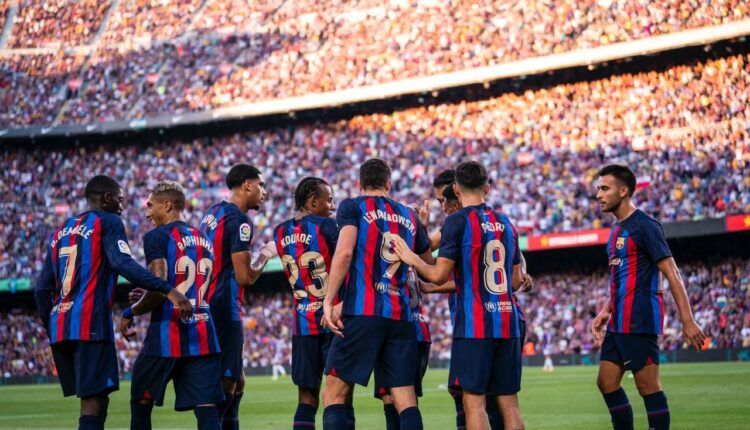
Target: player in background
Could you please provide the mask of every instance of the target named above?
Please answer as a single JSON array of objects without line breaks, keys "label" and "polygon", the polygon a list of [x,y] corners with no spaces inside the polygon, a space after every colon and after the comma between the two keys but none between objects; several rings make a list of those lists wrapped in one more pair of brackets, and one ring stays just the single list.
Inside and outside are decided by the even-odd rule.
[{"label": "player in background", "polygon": [[[460,210],[462,207],[458,197],[455,193],[452,185],[455,183],[455,170],[449,169],[440,173],[433,182],[435,194],[444,212],[448,216]],[[441,286],[420,281],[420,290],[426,294],[439,293],[448,293],[449,308],[452,326],[455,322],[456,294],[455,284],[451,275],[451,280]],[[485,403],[491,430],[504,430],[504,425],[502,414],[493,394],[487,394]],[[448,391],[454,400],[456,411],[456,424],[457,430],[462,430],[466,428],[462,391],[459,387],[449,387]],[[522,253],[521,255],[523,283],[518,291],[526,292],[531,291],[533,284],[533,280],[526,272],[526,263]],[[517,300],[515,304],[518,310],[521,335],[519,339],[522,348],[525,341],[526,325],[525,316]],[[431,237],[431,244],[437,242],[433,250],[439,247],[441,234],[438,229]],[[420,216],[424,213],[421,209]]]},{"label": "player in background", "polygon": [[201,222],[200,229],[212,242],[214,247],[213,272],[207,293],[207,298],[218,337],[221,350],[221,365],[222,383],[225,399],[219,406],[219,413],[222,418],[223,429],[230,430],[239,428],[238,410],[244,392],[245,380],[243,369],[243,351],[244,337],[241,312],[245,289],[252,285],[262,272],[264,266],[275,253],[275,247],[271,241],[264,246],[258,259],[251,265],[250,245],[253,237],[253,227],[247,215],[248,209],[258,210],[266,197],[265,184],[261,173],[256,167],[245,164],[239,164],[232,167],[226,177],[226,184],[231,192],[230,202],[223,201],[211,207]]},{"label": "player in background", "polygon": [[53,357],[64,396],[77,395],[81,400],[81,413],[78,426],[80,430],[103,429],[109,402],[109,393],[119,389],[119,377],[111,312],[113,296],[118,274],[135,284],[147,289],[163,293],[179,310],[179,314],[184,318],[192,317],[192,306],[186,297],[167,283],[152,274],[133,260],[122,220],[123,200],[122,189],[114,179],[101,175],[89,180],[84,190],[89,210],[66,220],[53,234],[48,242],[46,260],[35,284],[35,297],[42,321],[49,335]]},{"label": "player in background", "polygon": [[[294,316],[292,326],[292,381],[298,388],[298,403],[293,422],[293,429],[304,430],[315,427],[315,419],[319,404],[320,388],[325,364],[332,338],[330,330],[322,326],[323,307],[333,255],[338,239],[338,228],[335,221],[330,217],[335,209],[331,187],[323,178],[307,177],[299,182],[294,192],[295,208],[298,212],[296,216],[278,225],[274,230],[275,243],[285,272],[293,292]],[[347,400],[349,427],[354,428],[354,419],[351,400]]]},{"label": "player in background", "polygon": [[197,229],[187,224],[182,215],[186,199],[182,186],[174,182],[164,181],[156,184],[149,196],[146,206],[146,217],[156,226],[144,236],[144,251],[149,270],[187,296],[193,307],[193,318],[183,321],[171,302],[164,300],[163,294],[150,291],[124,311],[120,324],[120,331],[126,339],[136,334],[132,327],[133,316],[151,312],[151,318],[142,349],[134,363],[131,390],[131,430],[150,430],[153,405],[162,406],[167,383],[172,380],[175,392],[175,411],[193,410],[200,430],[220,430],[221,426],[217,406],[222,400],[219,344],[205,295],[213,267],[213,246],[206,236]]},{"label": "player in background", "polygon": [[636,176],[627,166],[609,165],[600,170],[596,196],[603,212],[614,214],[616,221],[612,228],[607,246],[610,275],[610,299],[592,322],[591,331],[596,341],[604,337],[601,348],[601,358],[597,383],[610,412],[614,429],[633,429],[633,415],[631,405],[620,383],[626,370],[632,370],[638,390],[644,401],[650,429],[669,429],[670,415],[666,397],[663,393],[659,375],[658,335],[662,333],[663,319],[663,296],[660,286],[660,272],[666,277],[683,325],[684,341],[700,350],[705,336],[693,318],[683,281],[659,223],[635,207],[631,199],[636,188]]},{"label": "player in background", "polygon": [[[419,281],[415,272],[410,268],[407,274],[407,283],[409,290],[409,301],[417,337],[417,365],[414,371],[415,383],[414,388],[417,398],[422,397],[423,393],[422,386],[422,381],[428,367],[431,344],[431,338],[428,324],[423,314]],[[383,371],[376,365],[374,372],[374,397],[383,401],[387,430],[399,430],[400,426],[399,415],[395,407],[394,401],[389,388],[382,383]]]},{"label": "player in background", "polygon": [[428,264],[416,256],[399,237],[394,238],[394,250],[401,260],[410,265],[426,280],[435,284],[444,284],[453,272],[456,288],[456,310],[451,357],[451,372],[448,386],[461,387],[467,428],[471,430],[487,429],[486,395],[492,393],[502,412],[505,429],[523,429],[523,424],[516,394],[520,389],[521,361],[521,324],[513,293],[523,282],[521,259],[516,232],[508,218],[489,207],[485,202],[485,196],[489,190],[487,172],[481,164],[469,160],[456,167],[456,182],[453,186],[463,208],[447,218],[442,229],[438,258],[435,264]]},{"label": "player in background", "polygon": [[[350,397],[354,383],[366,386],[376,364],[384,371],[383,384],[390,388],[399,417],[401,429],[422,430],[422,418],[416,405],[414,370],[417,364],[417,344],[406,280],[407,267],[393,254],[392,243],[394,238],[403,237],[404,246],[414,250],[428,261],[432,261],[427,235],[415,211],[387,197],[391,186],[391,169],[383,159],[372,158],[360,165],[359,178],[360,196],[342,201],[337,212],[339,237],[330,272],[328,289],[324,301],[324,321],[337,336],[332,342],[326,364],[326,386],[324,392],[324,430],[340,430],[346,428],[347,414],[346,400]],[[341,284],[345,284],[343,291],[343,307],[340,315],[334,308],[334,299],[338,297]]]}]

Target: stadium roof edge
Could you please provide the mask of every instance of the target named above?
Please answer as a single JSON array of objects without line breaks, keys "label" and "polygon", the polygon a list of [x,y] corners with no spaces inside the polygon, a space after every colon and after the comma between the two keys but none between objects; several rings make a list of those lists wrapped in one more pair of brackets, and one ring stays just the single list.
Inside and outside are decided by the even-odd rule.
[{"label": "stadium roof edge", "polygon": [[[699,46],[750,35],[750,19],[740,21],[661,35],[633,41],[610,44],[598,47],[524,59],[501,64],[390,82],[324,93],[314,93],[301,96],[268,100],[219,108],[208,111],[179,114],[168,114],[149,118],[76,125],[55,125],[0,129],[0,140],[82,136],[175,127],[182,125],[196,125],[220,121],[284,114],[315,109],[333,108],[356,103],[388,99],[405,95],[427,93],[452,88],[486,83],[502,79],[532,75],[573,67],[587,66],[630,57],[648,55],[693,46]],[[10,50],[2,50],[0,56],[12,55]]]}]

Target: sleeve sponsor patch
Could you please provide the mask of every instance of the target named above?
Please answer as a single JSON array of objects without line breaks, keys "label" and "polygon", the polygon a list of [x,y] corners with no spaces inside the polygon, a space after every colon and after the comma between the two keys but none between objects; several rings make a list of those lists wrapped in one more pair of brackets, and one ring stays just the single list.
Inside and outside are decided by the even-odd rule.
[{"label": "sleeve sponsor patch", "polygon": [[120,252],[128,255],[132,256],[131,251],[128,244],[123,240],[119,240],[117,243]]},{"label": "sleeve sponsor patch", "polygon": [[240,240],[243,241],[250,241],[251,235],[251,228],[249,224],[245,223],[244,223],[240,225],[239,230]]}]

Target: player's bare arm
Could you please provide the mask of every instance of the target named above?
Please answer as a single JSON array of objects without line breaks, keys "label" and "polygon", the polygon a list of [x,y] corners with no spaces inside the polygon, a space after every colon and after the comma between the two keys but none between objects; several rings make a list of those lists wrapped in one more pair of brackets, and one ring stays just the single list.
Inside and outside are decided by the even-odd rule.
[{"label": "player's bare arm", "polygon": [[251,286],[253,282],[251,275],[251,256],[250,251],[240,251],[232,253],[231,257],[234,270],[235,279],[237,282],[240,288],[246,288]]},{"label": "player's bare arm", "polygon": [[513,266],[512,276],[511,281],[511,287],[514,292],[518,291],[524,283],[525,279],[522,270],[522,264],[519,263]]},{"label": "player's bare arm", "polygon": [[441,257],[438,257],[434,264],[427,263],[422,257],[417,255],[413,252],[402,238],[394,235],[393,239],[394,247],[394,251],[399,258],[405,263],[411,265],[422,277],[430,282],[437,284],[442,284],[448,281],[451,272],[455,264],[453,260]]},{"label": "player's bare arm", "polygon": [[[133,316],[147,313],[151,311],[164,301],[165,297],[163,293],[136,288],[137,291],[129,293],[129,299],[138,297],[136,301],[131,301],[131,312]],[[159,258],[151,261],[148,265],[149,271],[161,279],[167,280],[167,261],[163,258]],[[122,315],[119,327],[120,333],[128,340],[137,334],[133,327],[133,319],[128,315]]]},{"label": "player's bare arm", "polygon": [[683,333],[686,342],[697,350],[701,349],[705,339],[705,335],[694,319],[692,313],[688,297],[685,289],[684,282],[673,257],[662,259],[658,264],[659,269],[668,281],[672,295],[678,310],[683,327]]},{"label": "player's bare arm", "polygon": [[324,313],[323,322],[324,326],[329,327],[334,334],[338,336],[343,336],[342,332],[343,326],[340,317],[340,307],[337,312],[334,308],[334,302],[339,293],[340,288],[349,270],[353,256],[354,248],[356,244],[358,228],[353,226],[347,225],[342,228],[340,232],[335,252],[332,261],[332,267],[329,275],[327,292],[323,304]]},{"label": "player's bare arm", "polygon": [[424,282],[420,280],[419,284],[421,292],[425,294],[456,293],[456,287],[455,282],[449,281],[443,284],[437,284],[429,282]]},{"label": "player's bare arm", "polygon": [[604,304],[602,308],[595,318],[592,321],[590,329],[592,335],[596,341],[602,340],[606,327],[611,315],[610,310],[610,303],[609,298]]}]

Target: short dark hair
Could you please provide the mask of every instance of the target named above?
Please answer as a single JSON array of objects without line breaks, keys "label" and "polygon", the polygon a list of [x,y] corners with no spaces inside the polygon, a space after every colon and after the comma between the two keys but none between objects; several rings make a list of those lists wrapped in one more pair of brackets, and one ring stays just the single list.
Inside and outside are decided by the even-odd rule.
[{"label": "short dark hair", "polygon": [[259,169],[254,166],[246,164],[238,164],[231,168],[226,177],[226,184],[229,189],[233,189],[243,184],[247,180],[258,179],[261,173]]},{"label": "short dark hair", "polygon": [[179,183],[172,181],[159,181],[150,192],[154,195],[170,201],[178,211],[182,211],[185,207],[186,197],[183,187]]},{"label": "short dark hair", "polygon": [[295,210],[303,210],[306,203],[311,197],[319,195],[321,185],[328,185],[328,182],[321,178],[315,177],[304,177],[298,184],[294,192],[295,206]]},{"label": "short dark hair", "polygon": [[619,183],[627,187],[629,197],[632,197],[636,189],[637,181],[635,174],[628,166],[615,164],[611,164],[601,168],[597,175],[600,177],[609,175],[614,177]]},{"label": "short dark hair", "polygon": [[475,161],[467,161],[459,164],[456,168],[456,183],[465,188],[470,189],[479,189],[488,183],[488,175],[486,170],[483,165]]},{"label": "short dark hair", "polygon": [[363,189],[384,189],[391,176],[391,169],[384,159],[376,158],[372,158],[367,160],[360,166],[359,173],[360,187]]},{"label": "short dark hair", "polygon": [[449,185],[444,187],[442,193],[443,198],[445,198],[446,202],[454,201],[458,202],[459,200],[458,196],[457,195],[454,190],[452,185]]},{"label": "short dark hair", "polygon": [[433,187],[436,188],[444,186],[451,185],[455,182],[455,175],[456,173],[454,169],[446,169],[439,173],[434,179],[432,183]]},{"label": "short dark hair", "polygon": [[103,175],[97,175],[88,181],[85,188],[85,197],[88,199],[93,199],[108,192],[115,193],[121,188],[118,182],[109,176]]}]

